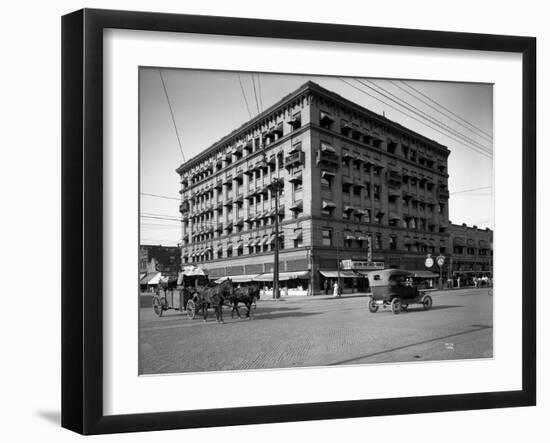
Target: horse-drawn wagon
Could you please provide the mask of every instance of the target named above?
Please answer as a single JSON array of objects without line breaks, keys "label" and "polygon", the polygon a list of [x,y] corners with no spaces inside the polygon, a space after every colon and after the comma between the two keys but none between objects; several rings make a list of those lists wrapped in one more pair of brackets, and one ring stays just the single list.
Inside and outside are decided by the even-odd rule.
[{"label": "horse-drawn wagon", "polygon": [[172,310],[186,313],[189,318],[194,318],[200,309],[198,302],[198,292],[200,287],[208,285],[208,281],[207,274],[200,268],[192,266],[186,266],[183,271],[178,273],[178,275],[169,275],[162,278],[158,286],[157,293],[153,299],[153,310],[160,318],[165,311]]},{"label": "horse-drawn wagon", "polygon": [[237,286],[229,279],[225,279],[217,284],[210,283],[205,273],[202,269],[190,266],[186,268],[176,276],[168,276],[161,279],[156,295],[153,299],[153,310],[160,318],[166,310],[175,310],[181,312],[185,312],[190,319],[194,319],[201,312],[205,321],[208,315],[208,309],[212,307],[219,322],[223,322],[223,315],[222,310],[224,306],[232,308],[231,317],[236,313],[241,318],[238,306],[241,302],[247,307],[246,318],[250,318],[251,307],[259,297],[259,288],[257,284]]}]

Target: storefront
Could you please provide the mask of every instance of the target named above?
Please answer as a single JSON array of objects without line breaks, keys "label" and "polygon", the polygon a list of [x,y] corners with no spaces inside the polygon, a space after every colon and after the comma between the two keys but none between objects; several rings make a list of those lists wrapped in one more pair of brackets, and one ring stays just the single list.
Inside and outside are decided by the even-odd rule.
[{"label": "storefront", "polygon": [[319,272],[321,276],[321,286],[323,294],[333,294],[334,289],[334,285],[340,281],[340,293],[351,293],[360,291],[360,284],[359,280],[363,280],[363,278],[353,271],[345,270],[340,270],[340,273],[336,270],[320,270]]},{"label": "storefront", "polygon": [[[281,297],[294,296],[304,296],[309,295],[310,271],[298,271],[296,272],[280,272],[278,277],[280,293]],[[261,286],[261,292],[260,299],[264,297],[269,298],[273,298],[273,287],[274,273],[262,273],[253,278],[253,282],[258,282]]]}]

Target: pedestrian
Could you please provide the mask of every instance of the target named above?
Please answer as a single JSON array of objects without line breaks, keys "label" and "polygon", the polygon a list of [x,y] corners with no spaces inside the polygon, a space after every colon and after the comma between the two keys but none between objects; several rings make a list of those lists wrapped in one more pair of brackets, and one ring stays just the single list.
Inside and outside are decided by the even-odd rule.
[{"label": "pedestrian", "polygon": [[339,291],[339,287],[337,281],[333,286],[333,297],[336,298],[340,296]]},{"label": "pedestrian", "polygon": [[460,288],[460,283],[461,279],[459,276],[457,279],[457,288]]},{"label": "pedestrian", "polygon": [[329,291],[329,284],[328,279],[325,279],[324,284],[325,295],[328,295]]}]

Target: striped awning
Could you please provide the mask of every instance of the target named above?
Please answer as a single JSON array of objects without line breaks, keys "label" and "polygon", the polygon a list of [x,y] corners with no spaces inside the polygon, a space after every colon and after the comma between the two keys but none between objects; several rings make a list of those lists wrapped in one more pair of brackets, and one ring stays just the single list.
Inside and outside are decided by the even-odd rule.
[{"label": "striped awning", "polygon": [[[327,278],[338,278],[338,271],[336,270],[320,270],[321,275],[322,275]],[[353,271],[341,270],[340,271],[340,278],[357,278],[357,273],[356,275]]]}]

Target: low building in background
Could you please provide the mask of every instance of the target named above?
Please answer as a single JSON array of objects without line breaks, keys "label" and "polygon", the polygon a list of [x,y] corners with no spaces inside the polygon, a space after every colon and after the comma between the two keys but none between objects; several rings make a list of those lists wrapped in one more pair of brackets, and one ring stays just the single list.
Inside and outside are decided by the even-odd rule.
[{"label": "low building in background", "polygon": [[463,284],[471,284],[474,278],[490,278],[492,281],[493,257],[493,232],[490,228],[481,229],[476,226],[469,227],[465,224],[459,225],[455,224],[451,224],[449,229],[450,237],[450,257],[447,267],[447,278],[451,277],[456,287],[459,277]]},{"label": "low building in background", "polygon": [[160,272],[166,274],[177,274],[181,269],[181,251],[179,247],[175,246],[149,245],[140,245],[139,256],[139,273],[145,273]]}]

